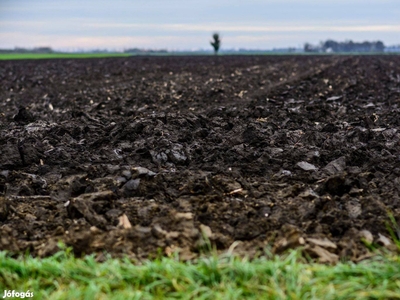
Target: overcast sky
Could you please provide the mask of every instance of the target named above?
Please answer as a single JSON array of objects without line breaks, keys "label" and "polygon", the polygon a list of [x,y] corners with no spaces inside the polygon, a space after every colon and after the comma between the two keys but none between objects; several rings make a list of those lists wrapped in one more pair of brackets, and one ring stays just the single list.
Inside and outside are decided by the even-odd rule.
[{"label": "overcast sky", "polygon": [[362,41],[382,40],[386,45],[400,44],[400,0],[394,0],[166,0],[115,0],[111,1],[97,0],[0,0],[0,48],[49,46],[61,50],[89,50],[99,48],[113,50],[136,47],[140,48],[173,49],[187,50],[191,49],[210,48],[209,41],[213,32],[218,31],[222,36],[222,47],[226,49],[235,48],[268,49],[293,46],[302,47],[305,42],[316,43],[328,39]]}]

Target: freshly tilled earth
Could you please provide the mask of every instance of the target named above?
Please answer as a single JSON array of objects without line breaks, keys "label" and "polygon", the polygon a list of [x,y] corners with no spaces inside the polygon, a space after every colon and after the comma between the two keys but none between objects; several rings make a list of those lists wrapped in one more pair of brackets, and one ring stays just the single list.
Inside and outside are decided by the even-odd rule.
[{"label": "freshly tilled earth", "polygon": [[139,259],[178,252],[182,259],[194,258],[211,247],[252,257],[263,254],[266,247],[276,253],[301,246],[306,254],[322,262],[335,262],[341,259],[360,260],[371,255],[371,249],[377,247],[396,248],[388,229],[398,235],[396,220],[400,220],[400,123],[399,114],[400,92],[400,56],[226,56],[222,57],[138,57],[111,59],[19,61],[0,61],[0,250],[44,256],[52,255],[59,250],[60,241],[71,247],[77,255],[97,253],[100,260],[105,252],[117,256],[127,255]]}]

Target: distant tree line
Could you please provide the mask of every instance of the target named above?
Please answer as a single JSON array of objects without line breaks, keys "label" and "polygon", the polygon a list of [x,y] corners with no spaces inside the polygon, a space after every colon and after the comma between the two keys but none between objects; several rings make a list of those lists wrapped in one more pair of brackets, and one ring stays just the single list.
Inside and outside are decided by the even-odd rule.
[{"label": "distant tree line", "polygon": [[304,52],[316,52],[335,53],[358,52],[362,53],[371,52],[384,52],[385,47],[384,43],[380,41],[370,42],[366,41],[360,43],[351,41],[351,40],[343,42],[339,42],[332,40],[328,40],[319,44],[321,45],[316,46],[306,43],[304,46]]},{"label": "distant tree line", "polygon": [[0,53],[54,53],[54,51],[49,47],[38,47],[31,49],[17,47],[13,49],[0,49]]},{"label": "distant tree line", "polygon": [[124,53],[133,54],[144,54],[161,53],[168,53],[168,51],[164,49],[157,50],[145,49],[135,48],[132,48],[124,50]]}]

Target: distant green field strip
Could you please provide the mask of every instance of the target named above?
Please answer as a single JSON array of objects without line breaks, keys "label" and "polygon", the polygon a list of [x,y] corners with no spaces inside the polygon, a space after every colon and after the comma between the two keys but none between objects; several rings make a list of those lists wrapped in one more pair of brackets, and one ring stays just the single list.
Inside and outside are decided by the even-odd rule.
[{"label": "distant green field strip", "polygon": [[207,299],[383,299],[400,299],[400,260],[398,256],[377,258],[357,264],[349,262],[333,266],[306,262],[300,258],[299,252],[292,252],[285,257],[262,258],[251,261],[230,256],[220,257],[213,256],[202,258],[195,262],[181,262],[173,258],[162,258],[134,264],[127,259],[108,259],[102,263],[97,263],[93,255],[79,260],[67,252],[61,252],[50,258],[40,259],[27,256],[19,259],[10,258],[5,252],[0,252],[0,292],[2,297],[5,289],[20,292],[34,292],[34,299]]},{"label": "distant green field strip", "polygon": [[2,53],[4,54],[0,54],[0,60],[10,60],[33,59],[58,59],[93,58],[97,58],[118,57],[125,57],[130,56],[130,54],[120,53],[51,53],[47,54],[43,53],[6,53],[8,54]]},{"label": "distant green field strip", "polygon": [[[141,53],[137,54],[133,53],[48,53],[50,54],[42,53],[0,53],[0,60],[18,60],[41,59],[69,59],[92,58],[126,57],[133,56],[214,56],[210,53],[196,52],[170,52],[168,53]],[[333,54],[319,53],[307,53],[273,52],[250,52],[252,53],[245,52],[241,53],[241,52],[236,53],[226,52],[222,51],[218,56],[231,56],[242,55],[246,56],[259,55],[278,56],[295,55],[363,55],[399,55],[392,53],[379,54],[373,53],[337,53]]]}]

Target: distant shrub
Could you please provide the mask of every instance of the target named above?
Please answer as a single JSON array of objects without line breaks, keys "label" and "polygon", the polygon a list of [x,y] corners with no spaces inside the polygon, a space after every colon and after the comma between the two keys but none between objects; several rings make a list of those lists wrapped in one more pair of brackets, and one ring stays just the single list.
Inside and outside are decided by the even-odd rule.
[{"label": "distant shrub", "polygon": [[218,33],[214,33],[212,37],[213,37],[213,41],[210,42],[210,43],[214,49],[214,52],[216,56],[220,48],[221,42],[221,41],[220,37]]}]

